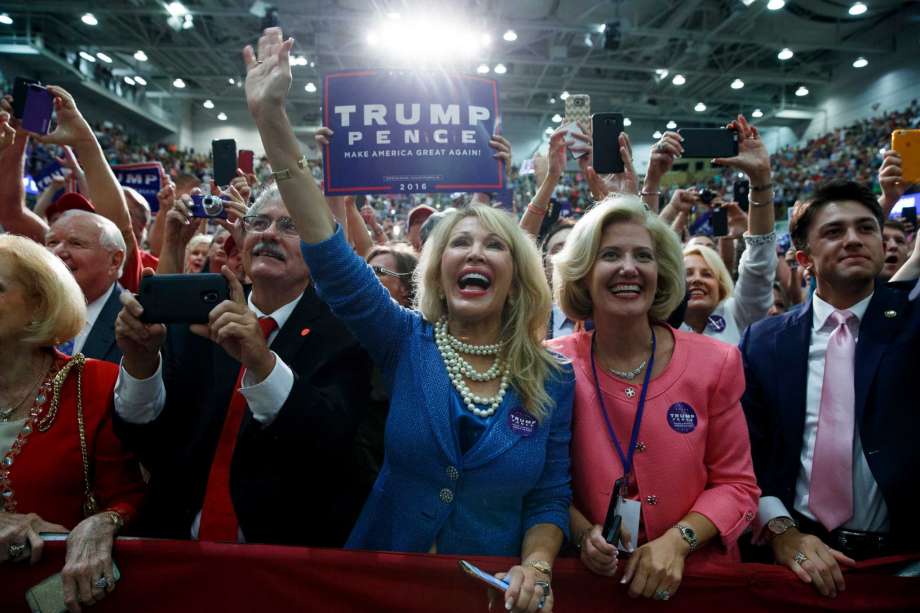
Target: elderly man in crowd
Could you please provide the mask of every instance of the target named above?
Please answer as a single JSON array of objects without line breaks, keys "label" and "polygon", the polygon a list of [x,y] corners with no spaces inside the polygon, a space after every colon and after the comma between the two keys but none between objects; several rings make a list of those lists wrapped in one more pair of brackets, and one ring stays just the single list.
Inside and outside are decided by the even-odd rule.
[{"label": "elderly man in crowd", "polygon": [[[355,434],[370,397],[371,361],[346,329],[317,297],[300,250],[300,239],[276,187],[264,192],[242,220],[243,266],[253,285],[247,298],[236,276],[225,265],[223,272],[231,287],[231,299],[213,308],[208,325],[173,325],[168,328],[140,323],[141,305],[127,292],[115,332],[125,354],[116,391],[116,430],[138,455],[151,474],[150,493],[141,532],[150,536],[337,547],[343,546],[367,494],[354,484],[369,481],[356,476],[351,457]],[[169,263],[195,231],[179,202],[167,219],[162,263]]]}]

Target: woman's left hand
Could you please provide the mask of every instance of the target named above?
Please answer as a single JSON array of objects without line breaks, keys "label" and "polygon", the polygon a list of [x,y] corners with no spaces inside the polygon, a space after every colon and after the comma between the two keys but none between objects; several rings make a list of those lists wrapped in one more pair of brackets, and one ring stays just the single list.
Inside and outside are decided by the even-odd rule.
[{"label": "woman's left hand", "polygon": [[[114,590],[115,584],[113,573],[112,550],[115,533],[115,524],[103,514],[97,514],[89,517],[76,526],[70,533],[67,540],[66,560],[62,573],[64,600],[70,612],[79,613],[82,605],[92,605],[102,600],[107,593]],[[106,587],[101,587],[103,579]]]},{"label": "woman's left hand", "polygon": [[681,583],[686,555],[689,553],[689,547],[675,530],[668,530],[664,535],[639,547],[632,555],[628,563],[621,584],[629,584],[628,594],[632,597],[641,596],[658,600],[666,600],[673,598]]},{"label": "woman's left hand", "polygon": [[[513,613],[532,613],[538,611],[545,613],[551,613],[553,609],[553,600],[552,589],[549,594],[544,594],[542,585],[536,585],[537,581],[547,581],[547,576],[532,567],[524,567],[516,564],[506,573],[497,573],[496,577],[509,583],[509,587],[500,597],[503,605],[498,610],[504,609]],[[489,589],[489,610],[496,610],[493,605],[494,600],[499,598],[499,594],[494,590]]]},{"label": "woman's left hand", "polygon": [[512,158],[512,149],[511,144],[507,139],[502,136],[494,133],[490,138],[489,145],[495,152],[492,157],[495,159],[504,161],[505,165],[505,172],[510,174]]}]

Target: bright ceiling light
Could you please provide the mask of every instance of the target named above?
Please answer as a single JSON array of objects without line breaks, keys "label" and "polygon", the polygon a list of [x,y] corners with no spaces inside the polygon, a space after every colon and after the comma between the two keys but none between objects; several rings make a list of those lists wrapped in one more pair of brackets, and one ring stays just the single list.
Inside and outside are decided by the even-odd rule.
[{"label": "bright ceiling light", "polygon": [[180,78],[176,78],[173,82],[173,86],[180,89],[186,87],[186,85],[184,81]]},{"label": "bright ceiling light", "polygon": [[686,80],[684,76],[680,74],[676,74],[672,80],[672,84],[676,86],[681,86],[686,83]]},{"label": "bright ceiling light", "polygon": [[563,91],[560,95],[560,99],[564,100],[562,101],[566,100],[569,96],[570,95],[568,91]]},{"label": "bright ceiling light", "polygon": [[795,95],[799,97],[803,97],[808,95],[809,91],[804,85],[800,85],[796,91],[795,90]]},{"label": "bright ceiling light", "polygon": [[132,77],[125,75],[123,81],[127,84],[133,86],[137,83],[135,81]]},{"label": "bright ceiling light", "polygon": [[83,59],[89,62],[95,63],[96,62],[96,58],[92,55],[84,51],[80,51],[79,56]]},{"label": "bright ceiling light", "polygon": [[518,36],[516,32],[512,29],[508,29],[503,35],[503,40],[509,42],[513,42],[517,40]]},{"label": "bright ceiling light", "polygon": [[852,5],[851,5],[848,11],[849,15],[853,16],[857,16],[866,13],[868,9],[867,5],[861,2],[856,2]]},{"label": "bright ceiling light", "polygon": [[548,101],[549,103],[549,104],[553,105],[556,104],[556,98],[554,97],[550,97]]},{"label": "bright ceiling light", "polygon": [[627,127],[631,126],[632,122],[631,122],[630,118],[626,117],[625,119],[624,117],[623,123],[624,127]]},{"label": "bright ceiling light", "polygon": [[144,62],[148,61],[148,57],[144,51],[142,50],[138,50],[134,53],[134,57],[137,61]]},{"label": "bright ceiling light", "polygon": [[782,9],[785,5],[785,0],[770,0],[767,4],[767,9],[773,11]]},{"label": "bright ceiling light", "polygon": [[745,86],[744,82],[739,78],[737,78],[731,83],[730,87],[736,90],[741,89]]},{"label": "bright ceiling light", "polygon": [[90,26],[94,26],[98,25],[98,20],[93,14],[88,12],[81,17],[81,21],[85,24]]},{"label": "bright ceiling light", "polygon": [[369,46],[376,46],[379,41],[377,34],[373,32],[369,32],[366,37],[366,41]]},{"label": "bright ceiling light", "polygon": [[671,120],[666,124],[666,128],[670,130],[673,130],[677,128],[677,124],[675,121]]},{"label": "bright ceiling light", "polygon": [[748,7],[756,1],[754,0],[741,0],[743,5],[744,4],[747,8]]},{"label": "bright ceiling light", "polygon": [[492,41],[490,35],[486,33],[484,33],[480,35],[480,41],[479,41],[481,46],[486,47],[490,46]]},{"label": "bright ceiling light", "polygon": [[135,75],[134,80],[138,85],[145,86],[147,85],[147,81],[143,78],[140,76]]},{"label": "bright ceiling light", "polygon": [[584,40],[583,41],[585,46],[591,48],[594,46],[594,43],[590,33],[586,33],[584,36]]},{"label": "bright ceiling light", "polygon": [[308,82],[305,86],[305,91],[308,93],[314,93],[318,90],[317,89],[316,85],[312,82]]},{"label": "bright ceiling light", "polygon": [[552,120],[555,123],[559,123],[561,122],[563,118],[560,114],[557,113],[553,115]]},{"label": "bright ceiling light", "polygon": [[701,100],[700,102],[699,102],[695,105],[694,110],[697,112],[705,112],[707,107],[706,106]]},{"label": "bright ceiling light", "polygon": [[168,13],[172,16],[177,17],[182,17],[188,14],[187,8],[180,2],[174,1],[165,6]]},{"label": "bright ceiling light", "polygon": [[190,29],[194,27],[193,18],[191,14],[187,14],[184,18],[182,25],[182,29]]},{"label": "bright ceiling light", "polygon": [[306,57],[301,55],[302,56],[295,56],[291,61],[291,65],[296,66],[308,66],[308,61]]},{"label": "bright ceiling light", "polygon": [[13,20],[7,13],[4,13],[0,14],[0,24],[7,25],[11,25],[13,24]]},{"label": "bright ceiling light", "polygon": [[664,68],[660,68],[655,70],[657,77],[661,80],[667,77],[669,73],[669,70]]},{"label": "bright ceiling light", "polygon": [[112,58],[107,55],[106,54],[101,52],[97,52],[96,56],[101,60],[106,63],[112,63]]},{"label": "bright ceiling light", "polygon": [[656,130],[652,135],[653,138],[655,139],[659,139],[662,137],[662,133],[660,131]]},{"label": "bright ceiling light", "polygon": [[764,114],[761,109],[755,109],[752,113],[752,117],[757,118],[762,118]]},{"label": "bright ceiling light", "polygon": [[208,99],[203,102],[202,106],[206,109],[213,109],[215,106],[212,100]]},{"label": "bright ceiling light", "polygon": [[226,121],[228,118],[228,117],[224,112],[220,112],[217,116],[218,120],[222,121]]},{"label": "bright ceiling light", "polygon": [[486,64],[480,64],[477,68],[477,73],[482,74],[488,74],[490,71],[490,67]]},{"label": "bright ceiling light", "polygon": [[862,68],[867,66],[868,65],[868,61],[867,59],[863,57],[859,57],[853,62],[852,66],[855,68]]},{"label": "bright ceiling light", "polygon": [[547,135],[551,135],[554,133],[554,129],[551,127],[547,127],[544,132]]},{"label": "bright ceiling light", "polygon": [[398,12],[391,12],[387,14],[387,17],[391,20],[398,20],[401,18],[401,14]]},{"label": "bright ceiling light", "polygon": [[495,73],[501,75],[501,74],[505,74],[507,71],[506,65],[500,63],[495,65],[494,70]]},{"label": "bright ceiling light", "polygon": [[233,79],[232,77],[228,79],[228,83],[231,85],[235,85],[236,82],[234,78]]},{"label": "bright ceiling light", "polygon": [[789,48],[783,48],[778,54],[777,56],[779,60],[784,61],[791,59],[794,55],[793,51]]}]

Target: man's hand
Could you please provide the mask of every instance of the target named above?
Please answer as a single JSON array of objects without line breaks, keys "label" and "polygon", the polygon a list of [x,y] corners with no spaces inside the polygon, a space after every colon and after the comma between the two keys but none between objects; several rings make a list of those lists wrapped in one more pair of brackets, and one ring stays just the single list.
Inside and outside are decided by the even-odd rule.
[{"label": "man's hand", "polygon": [[283,40],[281,27],[266,28],[258,42],[256,53],[250,44],[243,49],[243,58],[247,73],[245,81],[245,89],[248,108],[255,119],[282,109],[291,86],[292,78],[289,56],[294,43],[293,37]]},{"label": "man's hand", "polygon": [[[120,294],[120,300],[123,306],[115,322],[115,331],[116,341],[123,354],[123,364],[128,374],[137,379],[147,379],[155,373],[159,364],[159,351],[166,337],[166,327],[161,324],[145,324],[140,319],[144,310],[135,296],[129,291],[125,290]],[[145,277],[153,275],[153,270],[146,267],[141,275]]]},{"label": "man's hand", "polygon": [[48,85],[47,89],[54,97],[54,103],[57,125],[54,131],[46,135],[33,135],[37,140],[45,144],[54,144],[62,146],[72,146],[76,147],[87,142],[95,142],[95,136],[91,128],[78,109],[72,95],[64,89],[57,86]]},{"label": "man's hand", "polygon": [[189,329],[195,334],[208,338],[219,345],[231,356],[242,364],[255,378],[256,382],[261,382],[270,374],[275,365],[275,356],[269,349],[256,316],[248,307],[242,287],[237,277],[227,266],[223,266],[221,272],[228,281],[230,288],[230,299],[219,304],[210,312],[208,324],[192,324]]},{"label": "man's hand", "polygon": [[884,152],[883,157],[883,162],[880,168],[878,177],[885,201],[885,204],[889,207],[893,206],[903,195],[907,187],[903,180],[901,164],[902,160],[900,156],[896,151],[890,150]]},{"label": "man's hand", "polygon": [[840,552],[829,547],[815,536],[801,533],[797,528],[790,528],[784,533],[773,538],[771,544],[776,562],[789,567],[804,583],[812,583],[817,591],[824,596],[835,597],[839,591],[845,591],[845,584],[840,565],[855,566],[855,561]]}]

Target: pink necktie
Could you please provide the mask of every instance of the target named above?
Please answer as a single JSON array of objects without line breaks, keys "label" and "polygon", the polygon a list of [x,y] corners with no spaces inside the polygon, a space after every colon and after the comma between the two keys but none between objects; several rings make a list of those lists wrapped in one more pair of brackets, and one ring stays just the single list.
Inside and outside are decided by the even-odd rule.
[{"label": "pink necktie", "polygon": [[855,317],[850,311],[836,311],[830,316],[836,326],[828,340],[816,438],[810,484],[809,507],[817,519],[829,531],[834,530],[853,516],[853,487],[852,478],[855,399],[854,388],[854,364],[855,342],[847,322]]}]

